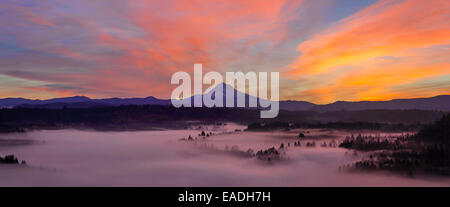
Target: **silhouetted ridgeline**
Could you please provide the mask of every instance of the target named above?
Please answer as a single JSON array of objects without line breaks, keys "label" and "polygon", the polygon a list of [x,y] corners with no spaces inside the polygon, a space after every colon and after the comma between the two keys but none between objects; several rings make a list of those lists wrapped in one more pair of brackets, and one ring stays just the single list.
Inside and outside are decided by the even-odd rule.
[{"label": "silhouetted ridgeline", "polygon": [[180,128],[186,126],[186,121],[194,120],[207,122],[218,121],[245,122],[259,117],[259,112],[254,110],[218,108],[175,108],[170,106],[150,105],[142,106],[128,105],[130,106],[106,107],[82,108],[45,109],[39,108],[26,108],[0,109],[0,129],[4,132],[22,131],[32,129],[50,129],[73,128],[88,128],[100,130],[132,130],[157,128],[161,127],[168,128]]},{"label": "silhouetted ridgeline", "polygon": [[406,123],[410,124],[417,123],[426,123],[424,124],[432,123],[440,119],[444,115],[449,112],[436,111],[418,110],[382,110],[378,109],[378,110],[347,111],[335,111],[325,112],[320,115],[317,119],[318,121],[337,122],[363,122],[386,123]]},{"label": "silhouetted ridgeline", "polygon": [[319,129],[326,128],[331,129],[354,130],[366,129],[367,130],[397,131],[410,131],[420,129],[425,125],[418,123],[413,124],[393,123],[394,124],[386,123],[360,122],[329,122],[325,123],[317,122],[307,123],[309,122],[298,123],[280,122],[274,121],[276,122],[258,122],[249,124],[247,130],[250,131],[263,131],[284,130],[288,130],[301,128],[314,129]]},{"label": "silhouetted ridgeline", "polygon": [[[398,128],[402,128],[401,122],[407,125],[433,122],[443,115],[443,112],[434,111],[406,110],[395,111],[391,110],[375,110],[355,112],[328,112],[324,113],[309,111],[280,111],[279,116],[274,119],[267,119],[263,120],[259,118],[260,114],[258,110],[253,109],[235,108],[175,108],[171,106],[153,105],[127,105],[123,106],[75,108],[63,107],[59,109],[37,108],[24,108],[18,107],[10,109],[4,108],[0,110],[0,132],[19,132],[32,129],[89,128],[99,130],[134,130],[158,128],[182,128],[189,124],[185,121],[197,121],[209,123],[217,121],[220,122],[234,122],[242,124],[247,124],[257,122],[276,122],[299,123],[306,123],[308,127],[325,128],[345,128],[360,127],[379,129],[394,123],[399,125],[391,125]],[[381,124],[375,123],[365,123],[368,122],[378,122]],[[349,122],[359,122],[357,123],[347,123]]]},{"label": "silhouetted ridgeline", "polygon": [[[396,99],[388,101],[361,101],[357,102],[339,101],[329,104],[319,105],[303,101],[280,101],[280,109],[291,111],[314,111],[319,112],[342,111],[352,111],[375,110],[381,109],[386,110],[427,110],[450,111],[450,95],[441,95],[439,96],[424,98],[400,99]],[[68,97],[43,100],[35,100],[20,98],[10,98],[0,99],[0,108],[26,107],[31,108],[52,108],[54,109],[61,108],[65,105],[75,108],[83,108],[95,106],[109,106],[132,105],[171,105],[171,100],[167,99],[159,99],[151,96],[144,98],[117,98],[93,99],[83,96],[76,96],[72,97]],[[246,100],[250,98],[256,98],[235,90],[232,86],[225,84],[221,84],[216,87],[222,86],[223,94],[226,94],[226,91],[233,90],[236,98],[238,94],[244,95]],[[225,102],[226,97],[222,98]]]}]

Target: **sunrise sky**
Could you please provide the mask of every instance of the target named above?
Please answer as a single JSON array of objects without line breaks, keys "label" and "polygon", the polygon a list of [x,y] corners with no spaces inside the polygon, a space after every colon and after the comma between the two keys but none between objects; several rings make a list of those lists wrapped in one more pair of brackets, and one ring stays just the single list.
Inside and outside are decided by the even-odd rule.
[{"label": "sunrise sky", "polygon": [[118,97],[145,97],[151,95],[160,98],[169,98],[173,88],[170,84],[170,76],[177,71],[192,72],[194,63],[203,63],[203,71],[280,71],[280,98],[310,101],[314,103],[328,103],[340,100],[354,101],[365,100],[385,100],[400,98],[426,97],[450,93],[450,0],[406,0],[402,1],[380,0],[273,0],[269,1],[253,0],[222,0],[218,1],[180,0],[132,0],[107,0],[101,1],[83,0],[71,1],[49,0],[44,1],[6,0],[0,3],[0,97],[48,98],[83,95],[93,98]]}]

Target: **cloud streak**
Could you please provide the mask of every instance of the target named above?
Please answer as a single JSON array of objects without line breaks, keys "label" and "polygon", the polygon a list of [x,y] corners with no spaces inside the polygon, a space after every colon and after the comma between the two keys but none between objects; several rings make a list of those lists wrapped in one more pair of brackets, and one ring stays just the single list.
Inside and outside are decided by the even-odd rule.
[{"label": "cloud streak", "polygon": [[415,0],[396,1],[382,0],[342,20],[332,27],[314,36],[310,39],[298,45],[297,49],[301,54],[296,60],[288,66],[291,70],[289,75],[310,80],[317,80],[317,82],[310,82],[303,91],[299,91],[298,97],[324,102],[342,99],[347,100],[374,100],[394,98],[400,96],[411,97],[437,95],[437,93],[449,93],[450,80],[447,81],[446,89],[425,91],[420,94],[409,94],[407,90],[398,93],[390,89],[406,84],[412,84],[425,78],[437,77],[450,74],[449,60],[450,28],[450,3],[446,1],[437,1],[427,2]]},{"label": "cloud streak", "polygon": [[223,71],[230,70],[224,65],[236,62],[249,62],[244,55],[263,57],[263,52],[255,51],[253,47],[267,48],[277,44],[287,35],[285,25],[292,17],[292,12],[301,5],[302,1],[279,0],[263,4],[259,1],[135,1],[131,2],[117,1],[89,1],[69,2],[49,1],[44,3],[25,1],[10,2],[2,5],[0,10],[4,12],[1,19],[2,27],[2,41],[6,50],[0,58],[0,74],[32,81],[39,80],[47,83],[34,89],[48,89],[47,85],[65,85],[69,88],[81,88],[85,90],[70,90],[58,91],[61,87],[45,91],[52,92],[57,96],[83,94],[97,97],[114,96],[144,96],[153,95],[161,97],[169,97],[171,89],[169,82],[172,73],[179,70],[192,71],[194,63],[203,63],[206,69]]},{"label": "cloud streak", "polygon": [[281,99],[300,99],[320,103],[332,102],[338,100],[372,100],[436,95],[449,92],[450,81],[445,78],[449,73],[449,3],[445,1],[426,2],[413,0],[397,1],[349,0],[344,4],[329,0],[280,0],[265,2],[255,0],[245,1],[199,1],[150,1],[138,0],[130,2],[121,0],[99,1],[80,0],[75,2],[18,0],[2,3],[0,9],[0,84],[6,88],[1,91],[0,97],[21,96],[28,98],[45,98],[78,95],[86,95],[94,98],[113,97],[145,97],[150,95],[162,98],[169,98],[173,86],[169,85],[170,75],[179,70],[193,72],[193,63],[202,63],[205,71],[279,71],[283,74],[281,82]]}]

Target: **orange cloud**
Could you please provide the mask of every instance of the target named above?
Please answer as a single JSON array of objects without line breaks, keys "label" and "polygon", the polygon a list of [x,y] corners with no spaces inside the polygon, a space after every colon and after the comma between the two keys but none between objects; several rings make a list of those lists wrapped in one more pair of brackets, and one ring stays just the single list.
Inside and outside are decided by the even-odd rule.
[{"label": "orange cloud", "polygon": [[127,19],[138,28],[138,34],[126,37],[122,35],[116,35],[108,33],[104,33],[98,36],[97,40],[102,46],[121,51],[120,55],[111,60],[117,68],[108,68],[104,70],[99,70],[97,77],[103,77],[95,84],[97,88],[104,88],[108,85],[123,90],[132,90],[142,94],[151,94],[164,97],[170,95],[171,87],[168,83],[172,74],[177,71],[193,71],[193,63],[202,63],[205,70],[236,70],[236,68],[225,68],[224,65],[234,60],[244,58],[243,53],[258,42],[268,42],[273,45],[282,40],[287,34],[285,24],[293,17],[289,16],[303,1],[278,0],[263,3],[257,0],[245,1],[174,1],[170,3],[146,1],[134,1],[129,7],[130,11],[127,15]]},{"label": "orange cloud", "polygon": [[[0,5],[2,53],[0,57],[0,75],[19,78],[34,84],[19,83],[7,84],[8,90],[0,91],[0,96],[12,93],[4,91],[17,91],[17,97],[25,94],[34,98],[75,94],[102,97],[156,96],[162,98],[168,98],[172,89],[169,83],[170,77],[175,71],[193,71],[193,63],[203,63],[205,71],[272,71],[278,68],[289,69],[281,81],[281,99],[298,99],[321,103],[332,102],[338,100],[376,100],[386,98],[428,96],[449,93],[450,83],[444,77],[449,74],[449,58],[450,31],[449,2],[441,0],[431,1],[406,0],[402,1],[382,0],[329,26],[333,18],[343,18],[361,7],[367,5],[367,1],[352,1],[348,4],[332,4],[328,1],[287,0],[261,1],[215,0],[209,1],[195,0],[159,1],[155,0],[117,1],[95,1],[82,0],[74,2],[45,1],[29,4],[25,1],[13,1]],[[296,58],[295,49],[301,53]]]},{"label": "orange cloud", "polygon": [[[127,63],[135,65],[146,71],[152,71],[151,66],[157,62],[165,64],[165,68],[168,73],[178,70],[192,70],[193,63],[200,62],[207,66],[211,70],[217,69],[224,62],[231,59],[235,59],[242,54],[234,52],[234,41],[241,41],[239,47],[244,48],[252,45],[260,41],[267,40],[274,42],[283,38],[283,24],[290,19],[283,12],[289,13],[303,1],[280,0],[261,3],[257,0],[245,1],[218,1],[175,1],[168,3],[163,3],[147,1],[136,1],[132,4],[128,19],[144,33],[140,36],[129,38],[114,37],[104,34],[98,39],[102,42],[126,51],[124,59]],[[294,3],[292,9],[286,6]]]},{"label": "orange cloud", "polygon": [[[52,1],[29,4],[25,1],[14,1],[0,5],[1,26],[0,39],[7,44],[1,48],[8,50],[0,58],[0,74],[20,78],[26,81],[40,80],[43,84],[25,88],[16,83],[13,87],[23,90],[30,90],[36,99],[44,95],[62,96],[78,93],[95,97],[119,96],[123,97],[151,95],[167,99],[171,93],[170,77],[176,71],[193,71],[193,63],[202,63],[205,70],[225,71],[239,69],[226,67],[231,63],[239,64],[257,60],[253,56],[261,57],[269,51],[254,50],[255,45],[266,49],[285,40],[288,33],[287,22],[296,17],[295,12],[304,0],[277,0],[266,2],[258,0],[241,1],[235,0],[217,0],[207,1],[193,0],[161,1],[157,0],[115,1],[95,1],[81,0],[76,2],[66,2]],[[23,91],[16,96],[22,96]]]},{"label": "orange cloud", "polygon": [[[320,102],[339,100],[374,100],[392,98],[399,94],[394,94],[390,88],[404,84],[410,84],[424,78],[450,74],[450,62],[448,49],[443,49],[438,47],[447,47],[450,43],[450,2],[443,0],[430,1],[410,0],[400,1],[382,0],[341,21],[336,25],[300,44],[297,48],[302,55],[288,67],[292,69],[288,73],[293,76],[309,80],[307,89],[294,94],[297,98],[310,99]],[[439,95],[434,91],[428,91],[425,95]],[[443,91],[450,94],[450,88]],[[414,95],[403,92],[409,97]]]}]

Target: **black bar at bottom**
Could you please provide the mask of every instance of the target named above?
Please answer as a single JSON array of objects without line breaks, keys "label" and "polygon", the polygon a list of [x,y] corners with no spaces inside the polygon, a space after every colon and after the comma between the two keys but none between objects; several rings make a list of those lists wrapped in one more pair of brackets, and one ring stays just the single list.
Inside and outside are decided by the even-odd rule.
[{"label": "black bar at bottom", "polygon": [[27,202],[31,204],[39,204],[65,206],[69,204],[73,206],[101,205],[128,206],[168,206],[183,207],[222,206],[220,207],[233,206],[245,207],[252,206],[266,207],[273,206],[310,206],[315,204],[326,205],[355,205],[355,206],[396,204],[417,204],[417,202],[425,202],[428,206],[438,202],[442,204],[448,203],[449,188],[294,188],[272,187],[228,187],[187,188],[183,187],[171,188],[164,187],[160,188],[0,188],[0,201],[13,201],[17,203]]}]

